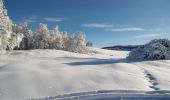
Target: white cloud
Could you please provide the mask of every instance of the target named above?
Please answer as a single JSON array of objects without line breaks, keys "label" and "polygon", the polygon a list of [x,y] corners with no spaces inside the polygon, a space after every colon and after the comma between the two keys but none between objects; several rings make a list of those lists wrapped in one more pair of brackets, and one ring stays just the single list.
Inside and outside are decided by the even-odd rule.
[{"label": "white cloud", "polygon": [[154,31],[152,32],[157,31],[161,31],[161,28],[152,28],[147,31]]},{"label": "white cloud", "polygon": [[116,25],[112,24],[98,23],[91,23],[87,24],[82,24],[82,27],[91,28],[98,28],[106,30],[104,31],[118,32],[133,31],[145,31],[145,29],[144,28],[136,27],[125,27],[125,25]]},{"label": "white cloud", "polygon": [[159,33],[155,33],[153,34],[148,34],[138,35],[133,38],[144,38],[155,37],[159,37],[163,35]]},{"label": "white cloud", "polygon": [[59,18],[45,17],[45,18],[34,15],[31,16],[23,20],[24,22],[31,23],[42,22],[42,20],[48,21],[49,22],[60,22],[66,20],[63,18]]},{"label": "white cloud", "polygon": [[106,29],[106,31],[116,32],[120,32],[131,31],[145,31],[145,29],[143,28],[136,27],[132,27],[130,28],[116,28]]},{"label": "white cloud", "polygon": [[39,17],[40,16],[33,15],[32,16],[26,17],[22,17],[22,20],[18,22],[20,23],[24,22],[31,23],[35,23],[40,21],[38,21]]},{"label": "white cloud", "polygon": [[26,19],[25,22],[30,23],[34,23],[38,21],[31,19],[30,19]]},{"label": "white cloud", "polygon": [[[149,32],[154,33],[158,33],[162,30],[159,28],[152,28],[148,29],[138,26],[123,24],[122,25],[118,24],[114,24],[100,23],[89,23],[85,24],[82,24],[81,27],[89,28],[102,29],[105,31],[114,32]],[[148,37],[151,36],[149,37],[154,36],[158,36],[158,34],[153,34],[155,35],[151,34],[147,35],[149,34],[146,35],[136,36],[136,38]]]},{"label": "white cloud", "polygon": [[55,18],[47,17],[42,19],[46,20],[44,21],[55,22],[60,22],[64,21],[64,18]]},{"label": "white cloud", "polygon": [[112,24],[108,24],[98,23],[91,23],[87,24],[83,24],[82,27],[91,28],[110,28],[114,26]]}]

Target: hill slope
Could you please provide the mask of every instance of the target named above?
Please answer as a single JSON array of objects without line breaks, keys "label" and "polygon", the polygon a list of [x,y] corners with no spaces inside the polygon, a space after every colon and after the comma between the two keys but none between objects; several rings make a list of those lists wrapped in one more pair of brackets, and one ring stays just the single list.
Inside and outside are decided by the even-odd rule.
[{"label": "hill slope", "polygon": [[125,59],[129,52],[123,51],[113,51],[94,48],[88,48],[93,52],[89,55],[72,53],[64,51],[56,50],[39,50],[17,51],[10,51],[7,55],[0,58],[0,99],[5,100],[13,100],[33,98],[39,98],[48,96],[52,96],[69,93],[82,92],[101,90],[130,90],[145,91],[166,90],[170,90],[170,61],[151,61],[139,62],[129,61]]}]

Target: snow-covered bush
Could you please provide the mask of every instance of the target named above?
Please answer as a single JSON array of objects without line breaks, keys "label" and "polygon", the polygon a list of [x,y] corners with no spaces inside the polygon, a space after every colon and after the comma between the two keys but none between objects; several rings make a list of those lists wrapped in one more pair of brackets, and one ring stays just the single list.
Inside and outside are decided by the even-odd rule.
[{"label": "snow-covered bush", "polygon": [[138,48],[131,51],[128,57],[128,59],[139,60],[169,60],[170,58],[170,41],[166,39],[156,39],[154,40],[153,40],[149,43],[143,46]]}]

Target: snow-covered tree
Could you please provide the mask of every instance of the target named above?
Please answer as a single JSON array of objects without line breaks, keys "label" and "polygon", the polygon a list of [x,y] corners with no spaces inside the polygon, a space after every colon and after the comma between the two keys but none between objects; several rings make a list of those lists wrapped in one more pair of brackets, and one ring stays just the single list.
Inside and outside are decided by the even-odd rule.
[{"label": "snow-covered tree", "polygon": [[20,46],[20,42],[21,42],[23,38],[23,34],[22,33],[18,33],[18,34],[13,33],[12,35],[11,33],[11,37],[8,41],[7,50],[9,50],[18,49]]},{"label": "snow-covered tree", "polygon": [[76,52],[81,53],[87,53],[86,42],[85,38],[85,34],[81,32],[77,34],[74,38],[76,41],[76,49],[75,47]]},{"label": "snow-covered tree", "polygon": [[23,36],[22,40],[20,41],[19,39],[18,42],[20,42],[19,47],[18,49],[25,50],[31,48],[31,45],[33,33],[32,30],[29,29],[26,22],[25,22],[23,23],[22,23],[18,25],[14,24],[16,25],[13,25],[12,29],[13,27],[13,32],[17,34],[15,35],[19,35],[19,37],[21,33]]},{"label": "snow-covered tree", "polygon": [[7,11],[4,6],[3,4],[3,0],[0,0],[0,55],[4,53],[9,43],[9,39],[11,39],[12,27],[12,22],[7,15]]},{"label": "snow-covered tree", "polygon": [[62,49],[67,51],[68,45],[69,39],[70,41],[71,36],[69,36],[67,32],[63,32],[65,33],[62,33]]},{"label": "snow-covered tree", "polygon": [[33,35],[32,40],[32,47],[29,49],[51,49],[64,50],[72,52],[81,53],[87,53],[85,37],[86,36],[82,33],[80,33],[76,35],[68,35],[68,33],[66,32],[60,32],[58,28],[58,26],[52,30],[49,30],[46,24],[40,24],[38,29],[37,30]]},{"label": "snow-covered tree", "polygon": [[166,39],[157,39],[153,40],[149,43],[143,46],[133,50],[134,51],[131,51],[128,58],[130,59],[141,60],[169,60],[170,58],[170,41]]},{"label": "snow-covered tree", "polygon": [[50,36],[48,28],[46,24],[44,24],[40,23],[39,26],[39,27],[36,32],[34,32],[32,43],[32,47],[30,48],[35,49],[49,49],[49,44]]},{"label": "snow-covered tree", "polygon": [[69,39],[66,44],[67,48],[65,49],[68,51],[79,53],[87,53],[87,49],[85,40],[85,36],[84,33],[80,32],[82,33],[79,33],[75,35],[69,37]]},{"label": "snow-covered tree", "polygon": [[[23,23],[22,23],[18,25],[14,24],[12,27],[13,33],[14,33],[18,36],[16,37],[21,37],[19,38],[18,38],[17,42],[19,43],[19,47],[17,49],[25,50],[30,48],[32,40],[31,40],[33,35],[32,32],[33,31],[29,29],[26,22],[25,22]],[[21,36],[22,33],[22,38]]]},{"label": "snow-covered tree", "polygon": [[2,30],[0,30],[0,55],[4,54],[7,46],[8,44],[8,40],[6,32],[5,32]]},{"label": "snow-covered tree", "polygon": [[49,44],[51,49],[63,49],[63,37],[62,39],[63,33],[59,31],[58,26],[57,26],[52,30],[50,30],[50,39]]}]

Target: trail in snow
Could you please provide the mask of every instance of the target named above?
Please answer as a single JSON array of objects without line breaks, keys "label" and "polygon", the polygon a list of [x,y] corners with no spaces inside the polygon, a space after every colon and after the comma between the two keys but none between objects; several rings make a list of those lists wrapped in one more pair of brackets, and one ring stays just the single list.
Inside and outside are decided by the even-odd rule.
[{"label": "trail in snow", "polygon": [[[129,66],[129,68],[133,66],[141,70],[142,73],[145,78],[150,85],[149,87],[153,89],[154,90],[159,90],[161,89],[157,87],[158,83],[156,78],[148,71],[144,68],[143,68],[139,65],[132,63],[128,63],[128,61],[125,61],[124,64],[125,66]],[[115,64],[114,64],[110,66],[115,66]],[[111,71],[113,72],[116,70]],[[123,64],[120,65],[123,66]],[[132,71],[134,69],[133,67]],[[140,74],[140,73],[139,72],[139,74]]]},{"label": "trail in snow", "polygon": [[158,85],[157,78],[156,80],[155,76],[152,75],[149,71],[142,67],[141,66],[141,65],[133,63],[131,64],[133,64],[137,67],[141,69],[141,72],[143,72],[143,74],[148,82],[149,84],[150,82],[150,86],[148,86],[154,90],[160,90],[160,88],[156,87]]},{"label": "trail in snow", "polygon": [[155,90],[159,90],[161,89],[155,86],[159,84],[158,83],[156,79],[152,74],[145,70],[144,73],[145,75],[146,73],[146,78],[147,78],[149,83],[151,83],[150,89],[151,88]]},{"label": "trail in snow", "polygon": [[146,78],[151,85],[152,86],[148,86],[151,88],[155,90],[161,90],[157,87],[155,86],[159,84],[158,83],[155,77],[147,71],[144,69],[143,68],[144,72],[143,72]]},{"label": "trail in snow", "polygon": [[102,90],[100,91],[94,91],[86,92],[76,93],[61,95],[54,96],[41,98],[33,99],[27,99],[30,100],[169,100],[170,98],[170,91],[148,91],[150,92],[143,91],[127,90]]},{"label": "trail in snow", "polygon": [[152,85],[151,84],[151,88],[155,89],[156,90],[168,90],[170,89],[168,85],[170,84],[170,79],[169,75],[170,69],[170,64],[168,64],[168,61],[147,61],[143,62],[138,62],[132,63],[138,66],[140,68],[142,68],[148,78],[148,79]]}]

